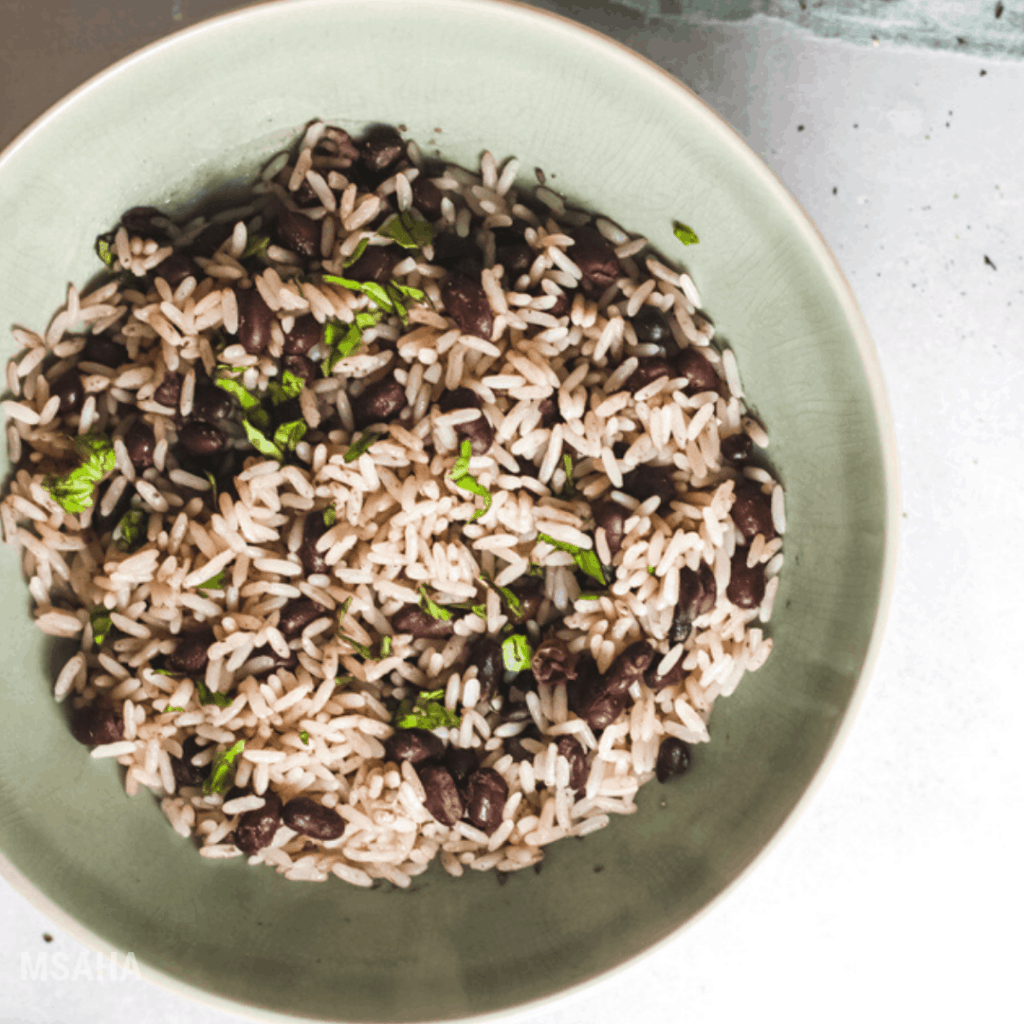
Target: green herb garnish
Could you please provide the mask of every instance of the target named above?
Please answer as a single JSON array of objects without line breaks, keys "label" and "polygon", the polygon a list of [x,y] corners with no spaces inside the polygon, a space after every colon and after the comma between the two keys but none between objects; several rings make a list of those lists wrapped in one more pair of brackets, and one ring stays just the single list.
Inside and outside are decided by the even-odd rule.
[{"label": "green herb garnish", "polygon": [[267,438],[264,433],[255,426],[246,418],[242,424],[251,445],[259,452],[265,456],[279,460],[283,460],[284,455],[280,448],[272,441]]},{"label": "green herb garnish", "polygon": [[185,708],[178,706],[167,706],[162,713],[181,713],[185,712]]},{"label": "green herb garnish", "polygon": [[204,582],[197,585],[196,589],[223,589],[227,579],[225,570],[221,570],[209,579]]},{"label": "green herb garnish", "polygon": [[533,577],[544,578],[545,574],[545,570],[543,566],[538,563],[530,563],[527,575]]},{"label": "green herb garnish", "polygon": [[468,469],[472,453],[472,443],[468,440],[462,440],[460,448],[460,455],[457,459],[452,471],[451,478],[458,488],[468,491],[484,499],[484,507],[475,511],[469,522],[471,523],[485,514],[491,507],[493,498],[489,490],[481,484],[469,473]]},{"label": "green herb garnish", "polygon": [[595,593],[580,593],[577,598],[577,600],[599,600],[602,595]]},{"label": "green herb garnish", "polygon": [[298,397],[305,388],[305,381],[289,370],[285,370],[280,380],[271,379],[268,384],[267,392],[274,406],[279,405],[284,402]]},{"label": "green herb garnish", "polygon": [[480,574],[480,578],[488,586],[501,596],[512,615],[517,618],[522,618],[522,606],[519,598],[510,588],[497,585],[490,577],[487,572]]},{"label": "green herb garnish", "polygon": [[563,461],[566,479],[563,491],[564,496],[572,498],[576,495],[576,488],[574,480],[574,470],[572,457],[568,454],[563,454]]},{"label": "green herb garnish", "polygon": [[112,268],[116,260],[116,256],[111,243],[111,236],[109,234],[97,236],[95,244],[95,251],[100,260],[109,268]]},{"label": "green herb garnish", "polygon": [[460,726],[461,721],[460,716],[446,708],[443,703],[445,692],[444,688],[432,691],[422,691],[414,702],[407,699],[402,701],[395,715],[394,722],[395,728],[406,729],[418,728],[433,730],[443,726],[448,728]]},{"label": "green herb garnish", "polygon": [[129,509],[121,519],[114,532],[114,536],[117,546],[122,552],[129,553],[137,549],[146,540],[145,529],[148,518],[146,513],[138,509]]},{"label": "green herb garnish", "polygon": [[325,527],[329,528],[335,525],[337,517],[336,510],[333,502],[323,509],[323,520]]},{"label": "green herb garnish", "polygon": [[344,463],[350,463],[354,461],[363,454],[378,440],[386,435],[370,431],[366,431],[350,445],[344,456]]},{"label": "green herb garnish", "polygon": [[[212,381],[215,385],[230,394],[237,400],[244,411],[248,411],[260,407],[260,401],[258,396],[246,388],[238,381],[231,378],[217,377]],[[238,369],[230,367],[222,367],[226,369]]]},{"label": "green herb garnish", "polygon": [[528,639],[525,635],[513,633],[504,638],[501,643],[503,659],[505,667],[508,671],[517,672],[529,670],[533,653]]},{"label": "green herb garnish", "polygon": [[383,659],[388,657],[392,652],[393,640],[392,636],[386,635],[381,638],[380,647],[380,658]]},{"label": "green herb garnish", "polygon": [[354,677],[350,675],[346,675],[344,676],[336,678],[336,687],[342,687],[354,682]]},{"label": "green herb garnish", "polygon": [[273,444],[283,451],[294,451],[298,444],[306,434],[308,426],[303,418],[280,424],[276,429],[273,438]]},{"label": "green herb garnish", "polygon": [[351,644],[358,654],[366,660],[376,660],[372,650],[370,647],[362,644],[350,637],[339,633],[339,638]]},{"label": "green herb garnish", "polygon": [[111,628],[111,620],[110,613],[104,606],[100,605],[93,608],[90,612],[90,623],[92,627],[94,644],[98,646],[102,644],[106,638]]},{"label": "green herb garnish", "polygon": [[674,224],[674,235],[682,244],[686,246],[699,243],[699,239],[693,229],[677,221]]},{"label": "green herb garnish", "polygon": [[392,239],[405,249],[420,249],[433,241],[433,231],[428,223],[414,219],[407,211],[401,211],[386,220],[378,231],[379,234]]},{"label": "green herb garnish", "polygon": [[[330,351],[326,359],[322,361],[321,367],[324,375],[328,377],[340,360],[355,353],[362,346],[362,335],[365,330],[379,323],[384,315],[379,312],[361,312],[356,314],[354,323],[347,325],[338,320],[330,320],[325,324],[323,342]],[[343,328],[345,333],[341,335]]]},{"label": "green herb garnish", "polygon": [[647,571],[649,575],[654,576],[656,573],[656,566],[647,566]]},{"label": "green herb garnish", "polygon": [[546,534],[538,533],[538,539],[557,549],[570,553],[579,569],[603,585],[607,584],[600,561],[593,550],[587,550],[565,542],[558,541]]},{"label": "green herb garnish", "polygon": [[362,256],[368,247],[369,239],[364,237],[358,244],[350,257],[344,261],[343,266],[346,269],[356,263]]},{"label": "green herb garnish", "polygon": [[63,476],[50,476],[44,479],[43,484],[57,503],[67,512],[77,514],[92,506],[95,488],[105,475],[115,468],[116,460],[112,444],[105,434],[92,433],[78,436],[75,441],[75,449],[81,460],[81,464]]},{"label": "green herb garnish", "polygon": [[434,619],[446,621],[451,620],[452,616],[451,611],[445,607],[438,604],[431,599],[427,593],[425,585],[421,585],[419,589],[421,595],[420,608]]},{"label": "green herb garnish", "polygon": [[240,258],[243,259],[254,257],[264,257],[271,242],[270,236],[264,235],[255,235],[248,239],[247,244]]},{"label": "green herb garnish", "polygon": [[235,772],[235,762],[244,750],[245,740],[238,740],[232,747],[216,755],[211,764],[210,772],[202,787],[204,795],[220,794],[226,791],[230,786],[233,780]]},{"label": "green herb garnish", "polygon": [[309,741],[309,733],[305,730],[300,730],[299,737],[303,744],[308,745]]},{"label": "green herb garnish", "polygon": [[202,680],[196,679],[195,684],[200,703],[204,705],[214,704],[222,708],[229,706],[232,702],[231,695],[211,691]]}]

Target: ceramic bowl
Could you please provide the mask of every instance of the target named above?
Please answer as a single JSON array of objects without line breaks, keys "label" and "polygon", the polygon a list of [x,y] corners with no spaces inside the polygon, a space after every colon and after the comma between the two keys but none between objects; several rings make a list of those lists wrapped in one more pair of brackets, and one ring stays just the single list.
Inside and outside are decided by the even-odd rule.
[{"label": "ceramic bowl", "polygon": [[[59,664],[51,642],[33,629],[17,558],[6,548],[0,555],[5,627],[0,635],[6,701],[0,724],[0,841],[4,876],[75,935],[104,950],[132,951],[146,976],[189,995],[261,1017],[383,1022],[452,1019],[504,1010],[570,990],[648,950],[697,917],[751,866],[820,780],[861,696],[879,641],[894,569],[896,489],[895,444],[878,361],[850,288],[807,215],[729,126],[677,80],[602,36],[531,8],[472,0],[311,0],[253,7],[177,34],[117,64],[72,94],[27,130],[0,158],[0,318],[3,359],[10,355],[9,324],[43,328],[70,282],[85,283],[96,270],[92,239],[134,204],[179,208],[217,187],[243,180],[317,115],[357,131],[371,121],[400,124],[430,152],[473,166],[484,148],[544,169],[554,189],[648,237],[663,254],[686,261],[718,330],[737,353],[749,402],[772,433],[770,455],[789,495],[785,566],[770,630],[776,647],[766,666],[716,707],[693,771],[673,784],[641,790],[639,813],[581,841],[552,846],[542,874],[520,873],[501,887],[492,872],[451,879],[436,866],[405,892],[295,883],[240,861],[206,862],[171,829],[152,798],[124,796],[116,764],[93,761],[73,740],[50,690]],[[701,242],[684,250],[672,236],[673,218],[694,226]]]}]

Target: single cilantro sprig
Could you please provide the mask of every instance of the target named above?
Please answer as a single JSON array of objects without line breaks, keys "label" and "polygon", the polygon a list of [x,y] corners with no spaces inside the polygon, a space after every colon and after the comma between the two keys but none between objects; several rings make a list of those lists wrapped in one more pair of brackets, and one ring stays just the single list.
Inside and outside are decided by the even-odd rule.
[{"label": "single cilantro sprig", "polygon": [[363,255],[369,244],[369,237],[364,237],[357,245],[356,249],[353,252],[343,263],[343,268],[347,268],[355,264]]},{"label": "single cilantro sprig", "polygon": [[508,671],[517,672],[525,671],[530,668],[533,652],[528,639],[525,635],[514,633],[505,637],[501,643],[503,660],[505,667]]},{"label": "single cilantro sprig", "polygon": [[330,528],[334,526],[337,520],[337,515],[335,506],[332,501],[327,507],[325,507],[322,514],[325,527]]},{"label": "single cilantro sprig", "polygon": [[108,634],[112,626],[110,613],[104,606],[100,605],[91,609],[90,614],[90,623],[92,627],[94,644],[98,646],[102,645]]},{"label": "single cilantro sprig", "polygon": [[408,320],[407,300],[422,301],[426,296],[422,290],[411,287],[392,280],[383,285],[377,282],[369,281],[361,282],[335,275],[323,275],[323,281],[343,287],[351,291],[365,294],[377,309],[387,315],[398,315],[404,324]]},{"label": "single cilantro sprig", "polygon": [[350,463],[354,461],[367,451],[378,440],[386,435],[378,432],[366,431],[352,443],[344,455],[344,463]]},{"label": "single cilantro sprig", "polygon": [[417,220],[407,211],[400,211],[386,220],[377,233],[392,239],[404,249],[421,249],[433,241],[433,232],[431,226],[426,222]]},{"label": "single cilantro sprig", "polygon": [[147,514],[139,509],[129,509],[115,528],[114,535],[115,542],[120,551],[130,553],[137,549],[146,539],[145,528],[148,518]]},{"label": "single cilantro sprig", "polygon": [[105,234],[97,237],[95,243],[95,251],[100,260],[108,267],[112,269],[117,258],[112,245],[112,234]]},{"label": "single cilantro sprig", "polygon": [[216,755],[211,764],[210,772],[202,787],[203,795],[221,794],[229,788],[233,781],[236,769],[236,762],[244,749],[245,745],[245,740],[238,740],[232,747]]},{"label": "single cilantro sprig", "polygon": [[197,585],[196,589],[223,589],[227,579],[225,570],[221,570],[209,579]]},{"label": "single cilantro sprig", "polygon": [[444,688],[431,691],[422,691],[414,702],[407,699],[401,702],[395,714],[394,723],[395,727],[401,729],[419,728],[433,730],[442,727],[452,728],[461,725],[461,717],[445,707],[443,702],[445,693]]},{"label": "single cilantro sprig", "polygon": [[223,708],[229,706],[232,702],[232,697],[227,694],[211,691],[202,680],[196,679],[195,684],[200,704],[205,705],[214,704],[219,707]]},{"label": "single cilantro sprig", "polygon": [[108,437],[100,433],[91,433],[78,436],[75,441],[76,452],[81,460],[81,464],[62,476],[51,475],[44,480],[44,486],[55,500],[66,512],[77,514],[92,506],[96,487],[106,474],[114,470],[116,463],[113,447]]},{"label": "single cilantro sprig", "polygon": [[302,729],[299,734],[299,738],[303,744],[308,745],[310,737],[308,731]]},{"label": "single cilantro sprig", "polygon": [[325,325],[323,339],[323,343],[329,351],[327,358],[322,361],[321,368],[325,377],[330,375],[338,362],[357,351],[362,345],[362,336],[364,331],[377,324],[383,319],[384,315],[381,311],[368,312],[364,311],[356,314],[354,322],[348,326],[338,320],[330,320]]},{"label": "single cilantro sprig", "polygon": [[284,402],[298,397],[305,388],[305,381],[300,377],[286,369],[280,379],[271,379],[268,384],[267,393],[273,405],[277,406]]},{"label": "single cilantro sprig", "polygon": [[692,228],[677,221],[674,224],[674,235],[682,244],[687,246],[699,243],[699,238]]},{"label": "single cilantro sprig", "polygon": [[607,584],[600,561],[594,551],[580,548],[579,546],[559,541],[544,533],[538,533],[538,539],[559,550],[564,551],[572,555],[574,561],[580,570],[597,581],[603,586]]},{"label": "single cilantro sprig", "polygon": [[433,618],[437,620],[449,621],[452,617],[451,611],[447,608],[438,604],[431,599],[428,594],[425,585],[421,585],[419,589],[421,595],[420,608]]},{"label": "single cilantro sprig", "polygon": [[469,522],[471,523],[487,513],[493,503],[493,497],[488,489],[481,484],[470,474],[468,469],[472,453],[472,443],[468,440],[462,440],[460,448],[460,454],[456,461],[450,477],[457,487],[468,491],[484,499],[484,507],[475,511]]}]

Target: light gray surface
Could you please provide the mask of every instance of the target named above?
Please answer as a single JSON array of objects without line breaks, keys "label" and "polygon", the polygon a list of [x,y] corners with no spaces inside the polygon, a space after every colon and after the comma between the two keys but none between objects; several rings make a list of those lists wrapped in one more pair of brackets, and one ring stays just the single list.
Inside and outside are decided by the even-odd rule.
[{"label": "light gray surface", "polygon": [[[1018,1015],[1016,927],[1024,907],[1019,867],[1024,776],[1019,749],[1024,677],[1014,631],[1023,608],[1024,555],[1016,536],[1024,513],[1024,421],[1018,393],[1024,378],[1024,184],[1024,66],[892,47],[855,48],[759,20],[693,31],[683,47],[641,29],[627,40],[687,81],[738,128],[803,203],[835,250],[862,303],[887,375],[900,442],[905,512],[898,585],[884,651],[864,708],[834,769],[809,809],[749,879],[694,927],[651,956],[565,1002],[521,1015],[520,1024],[781,1020],[793,1021],[1008,1020]],[[140,980],[95,980],[96,958],[57,930],[5,885],[0,890],[0,1024],[178,1024],[223,1024],[234,1019],[165,994]],[[53,973],[56,952],[68,953],[68,980],[35,981],[24,973],[24,955],[46,954]]]}]

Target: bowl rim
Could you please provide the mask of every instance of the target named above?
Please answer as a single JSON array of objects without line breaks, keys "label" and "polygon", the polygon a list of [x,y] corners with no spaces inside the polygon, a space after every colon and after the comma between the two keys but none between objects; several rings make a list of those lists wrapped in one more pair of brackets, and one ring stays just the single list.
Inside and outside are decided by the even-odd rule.
[{"label": "bowl rim", "polygon": [[[750,173],[773,193],[818,261],[842,309],[863,366],[879,434],[885,490],[885,544],[875,620],[855,687],[833,740],[803,793],[759,852],[718,894],[664,937],[631,954],[616,965],[560,991],[505,1008],[455,1019],[470,1024],[499,1021],[579,999],[593,988],[610,981],[677,939],[731,895],[782,841],[819,792],[852,729],[878,661],[895,588],[900,527],[900,487],[897,436],[881,363],[864,315],[833,250],[800,202],[727,120],[681,80],[649,58],[596,29],[519,0],[417,0],[437,7],[459,10],[503,9],[511,16],[584,36],[592,47],[603,47],[608,58],[642,73],[650,86],[675,94],[673,100],[689,104],[710,130],[719,134]],[[0,153],[0,171],[28,142],[86,94],[164,49],[188,44],[191,39],[229,23],[270,16],[288,7],[339,8],[409,2],[405,0],[265,0],[205,19],[147,44],[94,74],[33,120]],[[279,1024],[314,1019],[283,1013],[221,996],[139,961],[139,974],[147,981],[176,996],[255,1021]],[[44,894],[0,852],[0,878],[61,929],[97,953],[110,954],[110,945]],[[422,1024],[440,1024],[435,1018]]]}]

